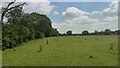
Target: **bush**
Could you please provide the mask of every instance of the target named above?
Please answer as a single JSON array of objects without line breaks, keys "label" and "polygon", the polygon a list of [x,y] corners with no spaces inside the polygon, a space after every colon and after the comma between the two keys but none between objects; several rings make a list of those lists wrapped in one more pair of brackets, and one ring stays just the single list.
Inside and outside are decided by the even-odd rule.
[{"label": "bush", "polygon": [[45,34],[42,32],[37,31],[35,35],[36,40],[37,39],[45,37]]}]

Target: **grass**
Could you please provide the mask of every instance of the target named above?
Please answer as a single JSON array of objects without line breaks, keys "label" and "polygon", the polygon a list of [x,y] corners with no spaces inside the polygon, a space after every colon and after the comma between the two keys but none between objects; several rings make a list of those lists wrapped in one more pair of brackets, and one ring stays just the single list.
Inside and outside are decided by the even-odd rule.
[{"label": "grass", "polygon": [[0,67],[2,67],[2,51],[0,49]]},{"label": "grass", "polygon": [[[6,49],[8,50],[4,51],[2,57],[3,57],[2,61],[3,66],[117,66],[118,64],[118,36],[112,35],[108,36],[76,36],[58,37],[53,37],[49,38],[39,39],[24,43],[23,46],[18,47],[17,46],[16,51],[10,50],[12,49]],[[111,44],[113,45],[113,49],[111,49]]]}]

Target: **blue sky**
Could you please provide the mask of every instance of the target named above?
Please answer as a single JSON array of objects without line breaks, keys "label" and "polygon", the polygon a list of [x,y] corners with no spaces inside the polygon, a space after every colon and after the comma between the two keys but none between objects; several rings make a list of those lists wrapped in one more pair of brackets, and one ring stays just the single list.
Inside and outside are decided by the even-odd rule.
[{"label": "blue sky", "polygon": [[[51,2],[51,5],[54,5],[58,7],[54,10],[56,11],[60,13],[61,13],[67,9],[65,8],[71,7],[75,7],[81,10],[89,12],[98,11],[102,11],[104,9],[109,7],[109,4],[112,2]],[[52,11],[52,12],[49,16],[51,20],[57,23],[62,23],[63,22],[65,18],[61,15],[56,15],[56,16],[52,13],[55,11]]]},{"label": "blue sky", "polygon": [[51,5],[55,5],[59,7],[58,8],[57,10],[61,12],[62,11],[66,9],[68,7],[77,7],[79,9],[90,12],[96,10],[97,11],[102,10],[109,7],[109,4],[112,2],[51,2]]}]

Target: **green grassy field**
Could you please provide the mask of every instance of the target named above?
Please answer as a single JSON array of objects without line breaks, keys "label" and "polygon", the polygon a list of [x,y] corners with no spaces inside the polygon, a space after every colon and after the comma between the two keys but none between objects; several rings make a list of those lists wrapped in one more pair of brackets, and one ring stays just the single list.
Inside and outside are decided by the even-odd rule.
[{"label": "green grassy field", "polygon": [[[118,64],[118,36],[115,36],[111,35],[109,36],[77,36],[59,37],[55,37],[40,39],[39,39],[24,43],[22,46],[16,48],[16,51],[11,50],[13,49],[8,49],[5,51],[3,53],[2,57],[3,57],[2,61],[3,66],[117,66]],[[113,44],[113,49],[110,49],[110,48]],[[41,52],[39,52],[40,48],[41,46]],[[48,39],[48,45],[47,43],[47,39]],[[91,56],[93,57],[90,57]]]}]

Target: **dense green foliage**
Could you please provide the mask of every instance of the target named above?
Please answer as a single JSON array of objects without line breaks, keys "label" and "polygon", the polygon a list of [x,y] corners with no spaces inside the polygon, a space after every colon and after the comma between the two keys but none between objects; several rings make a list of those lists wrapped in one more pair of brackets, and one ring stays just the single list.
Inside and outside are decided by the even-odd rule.
[{"label": "dense green foliage", "polygon": [[110,35],[111,34],[111,30],[110,29],[106,29],[105,32],[106,35]]},{"label": "dense green foliage", "polygon": [[[75,36],[57,37],[52,37],[40,39],[30,41],[26,43],[24,43],[24,45],[20,47],[16,47],[16,51],[10,50],[12,49],[8,49],[5,51],[3,51],[3,59],[2,57],[3,63],[2,61],[3,66],[117,66],[118,64],[118,36],[116,35],[101,35],[96,36]],[[38,52],[41,45],[41,52]],[[111,45],[113,45],[113,49],[110,49]],[[47,44],[46,45],[47,39],[49,43]],[[93,56],[93,58],[90,58],[90,56]]]},{"label": "dense green foliage", "polygon": [[72,35],[72,31],[70,30],[66,32],[68,36],[69,35]]},{"label": "dense green foliage", "polygon": [[52,28],[51,22],[52,23],[49,18],[45,15],[36,13],[35,12],[30,14],[26,13],[25,14],[22,10],[22,7],[16,7],[18,8],[13,8],[15,9],[8,11],[10,12],[7,12],[5,16],[8,20],[7,22],[2,23],[2,28],[3,28],[2,32],[2,36],[3,48],[4,49],[8,47],[8,48],[12,48],[17,46],[18,45],[30,40],[37,39],[45,37],[57,36],[59,32],[58,33],[57,29]]},{"label": "dense green foliage", "polygon": [[88,35],[90,33],[86,30],[85,30],[81,33],[84,35]]}]

